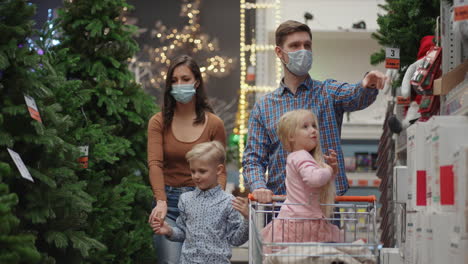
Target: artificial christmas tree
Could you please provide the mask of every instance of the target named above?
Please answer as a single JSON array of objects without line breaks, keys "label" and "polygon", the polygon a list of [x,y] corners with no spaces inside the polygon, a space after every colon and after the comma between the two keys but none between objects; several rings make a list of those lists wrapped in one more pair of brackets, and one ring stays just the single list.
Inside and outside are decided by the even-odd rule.
[{"label": "artificial christmas tree", "polygon": [[[5,243],[2,247],[0,258],[8,263],[34,263],[39,261],[43,263],[81,263],[92,248],[104,249],[105,246],[89,236],[85,231],[87,223],[86,214],[91,212],[93,198],[85,191],[87,183],[79,179],[76,173],[79,169],[76,159],[79,154],[73,134],[73,118],[63,113],[64,105],[57,101],[54,91],[72,89],[78,82],[70,82],[59,76],[51,66],[48,56],[40,56],[37,51],[29,46],[27,39],[31,36],[33,23],[31,19],[35,8],[24,0],[10,0],[0,2],[0,33],[2,37],[0,41],[0,139],[0,169],[1,173],[0,182],[3,202],[1,212],[6,219],[1,224],[3,230],[0,243]],[[34,99],[35,103],[29,114],[25,99],[26,95],[29,101]],[[31,182],[21,178],[26,169],[32,175]],[[24,167],[17,163],[19,156],[24,162]],[[17,240],[11,235],[19,234]],[[18,152],[18,157],[10,156]],[[14,244],[24,241],[20,246]],[[14,216],[8,215],[9,210]]]},{"label": "artificial christmas tree", "polygon": [[[434,35],[435,31],[436,19],[440,12],[440,0],[425,1],[419,0],[396,0],[392,1],[386,0],[387,3],[379,6],[386,11],[386,15],[379,15],[378,19],[379,29],[372,35],[382,47],[391,47],[400,48],[400,60],[399,79],[394,83],[394,87],[400,87],[406,68],[416,61],[420,40],[427,35]],[[385,50],[381,49],[379,52],[375,53],[371,56],[371,64],[375,65],[385,60]]]},{"label": "artificial christmas tree", "polygon": [[80,58],[76,66],[67,68],[69,78],[82,80],[82,84],[76,93],[79,95],[74,101],[66,111],[70,114],[74,113],[81,117],[81,125],[74,132],[81,145],[89,145],[89,167],[80,173],[80,178],[88,183],[87,190],[95,199],[87,219],[88,223],[86,231],[94,238],[106,245],[106,250],[94,252],[88,259],[91,263],[141,263],[152,256],[152,233],[146,221],[151,208],[152,196],[147,178],[146,155],[146,125],[151,115],[157,111],[152,98],[143,92],[139,84],[135,83],[134,77],[127,68],[127,63],[137,50],[136,42],[131,37],[133,27],[123,24],[119,17],[124,8],[130,8],[124,0],[82,0],[65,3],[65,7],[59,11],[58,23],[61,29],[60,47],[67,47],[71,56]]}]

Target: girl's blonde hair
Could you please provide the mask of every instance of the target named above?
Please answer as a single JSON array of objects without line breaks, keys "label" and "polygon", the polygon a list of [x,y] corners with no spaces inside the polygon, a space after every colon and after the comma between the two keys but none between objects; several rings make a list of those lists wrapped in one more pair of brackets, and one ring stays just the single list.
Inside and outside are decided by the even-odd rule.
[{"label": "girl's blonde hair", "polygon": [[226,155],[224,146],[218,141],[209,141],[211,142],[206,142],[195,145],[189,152],[187,152],[185,156],[188,162],[195,160],[200,160],[200,159],[212,161],[218,164],[224,164]]},{"label": "girl's blonde hair", "polygon": [[[316,126],[317,134],[317,138],[320,138],[318,119],[314,113],[305,109],[301,109],[297,110],[291,111],[282,115],[278,123],[277,130],[279,139],[284,149],[290,153],[293,149],[293,144],[289,139],[294,136],[297,130],[302,125],[301,123],[304,117],[308,115],[311,115]],[[334,181],[330,180],[329,182],[320,188],[320,203],[323,204],[333,204],[335,200],[336,190]],[[326,168],[325,163],[319,140],[316,146],[310,153],[321,168]],[[324,206],[322,204],[321,208],[326,217],[331,217],[333,210],[333,206]]]}]

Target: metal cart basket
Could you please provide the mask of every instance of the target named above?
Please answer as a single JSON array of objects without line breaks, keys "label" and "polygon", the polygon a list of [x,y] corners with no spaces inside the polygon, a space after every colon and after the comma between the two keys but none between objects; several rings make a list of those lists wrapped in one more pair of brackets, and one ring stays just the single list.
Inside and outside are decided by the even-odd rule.
[{"label": "metal cart basket", "polygon": [[[339,264],[378,263],[378,247],[376,223],[376,196],[336,196],[336,204],[323,205],[334,207],[334,213],[332,218],[320,218],[278,217],[281,206],[295,207],[305,206],[301,204],[290,204],[284,203],[286,196],[273,196],[273,203],[267,204],[259,203],[254,200],[252,195],[248,195],[250,199],[249,212],[249,264],[274,264],[279,263],[294,264],[298,263]],[[339,231],[340,237],[339,241],[333,239],[322,241],[317,241],[318,236],[314,232],[318,232],[319,221],[326,228],[332,228]],[[266,233],[265,228],[267,224],[277,226]]]}]

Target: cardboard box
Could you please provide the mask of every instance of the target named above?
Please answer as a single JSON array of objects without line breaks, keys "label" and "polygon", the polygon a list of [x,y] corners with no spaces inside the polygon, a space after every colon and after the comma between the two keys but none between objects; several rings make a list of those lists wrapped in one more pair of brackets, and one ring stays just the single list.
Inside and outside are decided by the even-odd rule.
[{"label": "cardboard box", "polygon": [[406,228],[406,211],[405,207],[406,203],[395,203],[394,210],[394,216],[395,236],[394,234],[395,242],[395,247],[400,249],[399,250],[400,256],[402,257],[404,256],[404,252],[406,237],[405,238]]},{"label": "cardboard box", "polygon": [[404,252],[404,263],[407,264],[414,264],[414,261],[413,261],[415,253],[416,248],[415,247],[415,232],[416,212],[407,212],[406,217],[406,223],[405,242],[403,250]]},{"label": "cardboard box", "polygon": [[468,264],[468,251],[466,250],[468,247],[468,240],[466,240],[456,239],[456,238],[451,241],[450,246],[450,260],[446,262],[449,263],[453,263]]},{"label": "cardboard box", "polygon": [[406,166],[395,166],[393,170],[393,201],[397,202],[398,203],[406,203],[408,198],[408,167]]},{"label": "cardboard box", "polygon": [[404,262],[403,261],[400,256],[398,250],[398,248],[382,248],[380,252],[380,264],[401,264]]},{"label": "cardboard box", "polygon": [[462,238],[468,239],[468,145],[464,145],[459,148],[454,152],[453,157],[453,167],[455,178],[455,207],[457,222],[457,226],[459,227]]},{"label": "cardboard box", "polygon": [[434,79],[433,90],[433,94],[436,95],[445,95],[451,90],[465,79],[465,76],[468,71],[468,60],[465,61],[465,62],[459,65],[454,69],[451,71],[447,73],[442,75],[442,77],[435,80]]},{"label": "cardboard box", "polygon": [[407,201],[407,211],[417,210],[418,211],[425,210],[427,203],[426,197],[427,193],[427,173],[428,163],[425,156],[429,157],[430,150],[429,147],[431,146],[425,143],[426,137],[431,135],[429,124],[428,122],[416,122],[416,123],[407,128],[407,163],[408,167],[407,169],[408,179],[407,194],[408,192]]},{"label": "cardboard box", "polygon": [[455,218],[454,213],[442,213],[438,214],[429,215],[432,219],[433,240],[433,245],[427,249],[432,251],[432,263],[436,264],[453,263],[459,263],[457,262],[449,262],[450,258],[450,247],[452,235],[452,231],[455,225],[454,220]]},{"label": "cardboard box", "polygon": [[456,212],[455,201],[455,179],[453,167],[453,154],[458,146],[468,144],[468,117],[461,116],[456,119],[449,118],[452,120],[458,120],[453,123],[441,118],[433,120],[431,132],[432,136],[432,161],[430,165],[434,176],[430,182],[430,187],[432,194],[432,205],[431,209],[436,212]]}]

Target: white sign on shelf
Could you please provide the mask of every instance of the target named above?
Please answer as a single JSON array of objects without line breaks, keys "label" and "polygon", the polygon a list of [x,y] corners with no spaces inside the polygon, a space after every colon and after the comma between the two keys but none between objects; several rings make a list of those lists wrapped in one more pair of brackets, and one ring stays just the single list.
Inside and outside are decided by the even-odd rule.
[{"label": "white sign on shelf", "polygon": [[8,148],[7,149],[15,164],[20,172],[21,176],[26,179],[32,181],[30,182],[34,182],[34,181],[27,168],[21,158],[19,154],[12,150]]}]

